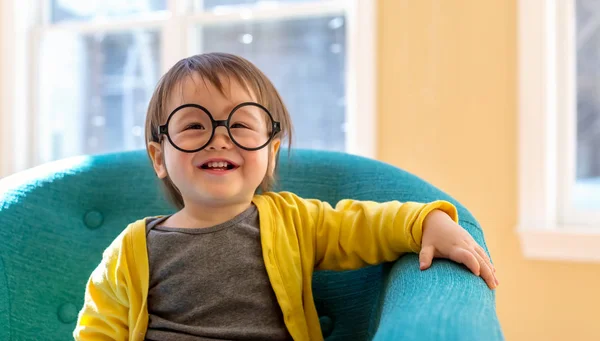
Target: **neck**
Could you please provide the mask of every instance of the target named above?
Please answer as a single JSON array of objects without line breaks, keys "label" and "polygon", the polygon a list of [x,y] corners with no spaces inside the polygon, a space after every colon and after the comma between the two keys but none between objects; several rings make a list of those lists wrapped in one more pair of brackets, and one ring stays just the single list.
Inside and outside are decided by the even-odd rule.
[{"label": "neck", "polygon": [[250,207],[251,202],[241,202],[239,203],[235,203],[216,205],[211,205],[192,203],[186,203],[184,208],[169,218],[167,224],[171,225],[172,224],[177,226],[175,227],[196,228],[211,227],[228,221],[240,214]]}]

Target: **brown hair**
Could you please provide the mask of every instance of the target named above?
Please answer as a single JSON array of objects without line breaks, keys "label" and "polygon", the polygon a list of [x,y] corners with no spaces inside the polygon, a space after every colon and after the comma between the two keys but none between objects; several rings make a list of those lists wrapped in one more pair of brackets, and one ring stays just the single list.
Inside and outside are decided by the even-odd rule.
[{"label": "brown hair", "polygon": [[[167,118],[167,102],[170,95],[177,85],[181,86],[186,78],[191,77],[195,74],[200,76],[204,81],[212,83],[221,93],[225,95],[221,77],[231,78],[256,96],[259,103],[266,107],[272,115],[274,120],[280,122],[281,130],[276,137],[282,139],[288,137],[288,149],[291,145],[292,135],[291,118],[277,90],[270,81],[257,67],[247,60],[241,57],[224,53],[207,53],[192,56],[179,61],[160,79],[150,100],[146,117],[145,128],[146,149],[150,142],[158,142],[165,141],[158,135],[158,128]],[[183,197],[167,175],[162,181],[168,198],[179,210],[184,207]],[[258,188],[263,191],[271,190],[275,182],[276,167],[273,176],[267,174]]]}]

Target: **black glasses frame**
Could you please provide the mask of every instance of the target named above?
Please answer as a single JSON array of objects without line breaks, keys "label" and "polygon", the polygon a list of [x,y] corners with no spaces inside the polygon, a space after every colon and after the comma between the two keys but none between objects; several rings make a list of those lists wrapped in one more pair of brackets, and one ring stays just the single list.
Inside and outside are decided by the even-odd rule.
[{"label": "black glasses frame", "polygon": [[[204,107],[197,104],[184,104],[174,109],[170,114],[165,124],[158,127],[158,135],[166,135],[171,145],[178,150],[187,153],[193,153],[202,150],[209,145],[213,138],[217,127],[221,126],[225,127],[232,142],[240,148],[250,151],[255,151],[263,148],[268,145],[281,130],[280,122],[275,121],[269,111],[263,105],[253,102],[243,102],[234,107],[228,116],[227,120],[215,120],[209,111]],[[206,113],[210,119],[212,124],[212,129],[211,136],[205,144],[199,148],[192,150],[188,150],[181,148],[174,143],[168,131],[168,126],[173,116],[180,110],[189,107],[191,107],[199,109]],[[255,106],[265,111],[269,117],[272,123],[271,129],[271,133],[267,141],[261,146],[253,148],[248,148],[241,145],[233,138],[229,125],[232,116],[236,111],[236,110],[244,106]]]}]

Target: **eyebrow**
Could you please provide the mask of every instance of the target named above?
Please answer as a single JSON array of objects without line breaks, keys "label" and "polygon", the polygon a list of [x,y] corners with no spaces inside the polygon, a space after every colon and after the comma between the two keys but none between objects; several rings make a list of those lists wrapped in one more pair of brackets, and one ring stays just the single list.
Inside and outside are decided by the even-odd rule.
[{"label": "eyebrow", "polygon": [[250,114],[249,116],[252,120],[253,121],[256,123],[261,123],[262,120],[261,120],[259,116],[252,115],[252,113],[246,110],[241,111],[249,114]]},{"label": "eyebrow", "polygon": [[[242,101],[240,102],[229,105],[226,106],[224,111],[223,112],[223,116],[228,117],[231,113],[234,108],[242,103],[252,103],[261,104],[255,101]],[[213,117],[213,119],[216,119],[216,116],[213,111],[211,111],[205,106],[199,103],[195,102],[188,102],[178,105],[176,108],[180,106],[190,104],[199,105],[205,108]],[[180,112],[181,110],[188,111],[192,109],[193,108],[187,107],[189,108],[181,109]],[[173,110],[171,110],[172,114]],[[187,109],[189,110],[184,110]]]}]

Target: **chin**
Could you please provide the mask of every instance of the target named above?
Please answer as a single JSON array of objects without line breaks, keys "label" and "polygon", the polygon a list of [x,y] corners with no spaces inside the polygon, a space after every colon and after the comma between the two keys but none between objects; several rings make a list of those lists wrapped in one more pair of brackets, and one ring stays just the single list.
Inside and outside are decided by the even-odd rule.
[{"label": "chin", "polygon": [[201,200],[204,201],[208,201],[213,203],[215,202],[230,203],[239,202],[241,199],[241,194],[236,191],[227,190],[211,189],[209,190],[205,189],[200,192],[202,193]]}]

